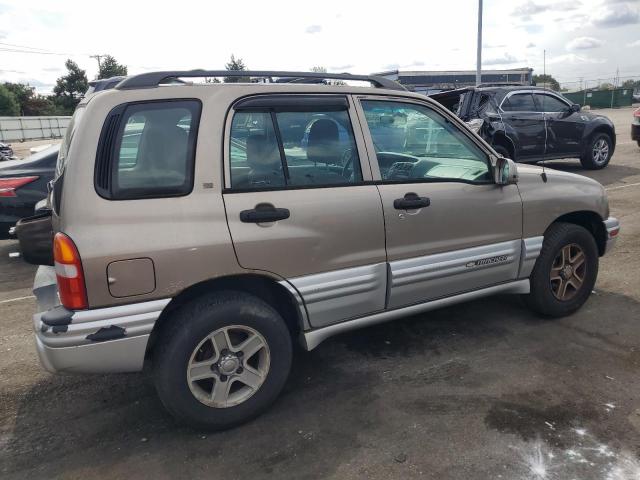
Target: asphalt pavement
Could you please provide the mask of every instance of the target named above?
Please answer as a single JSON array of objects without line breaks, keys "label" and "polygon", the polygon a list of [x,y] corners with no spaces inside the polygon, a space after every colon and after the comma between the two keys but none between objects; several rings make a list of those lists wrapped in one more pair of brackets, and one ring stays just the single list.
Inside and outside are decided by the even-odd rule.
[{"label": "asphalt pavement", "polygon": [[410,479],[640,479],[640,147],[630,140],[631,109],[600,111],[615,120],[618,134],[616,153],[607,169],[585,173],[577,160],[549,162],[547,166],[590,176],[607,186],[612,214],[621,220],[622,230],[615,251],[601,259],[599,276],[594,293],[580,312],[559,320],[542,320],[527,310],[517,296],[499,296],[435,311],[331,338],[311,353],[297,352],[292,375],[281,397],[267,413],[248,424],[223,433],[203,433],[180,426],[162,409],[148,373],[86,376],[48,374],[39,365],[34,347],[31,319],[35,306],[30,291],[34,268],[6,255],[17,247],[13,241],[0,241],[0,477],[4,479],[33,478],[142,478],[157,479],[181,478]]}]

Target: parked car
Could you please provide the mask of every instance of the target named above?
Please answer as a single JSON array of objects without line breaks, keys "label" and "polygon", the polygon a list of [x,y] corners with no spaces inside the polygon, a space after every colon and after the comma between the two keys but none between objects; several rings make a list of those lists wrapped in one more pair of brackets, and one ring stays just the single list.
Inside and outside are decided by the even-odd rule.
[{"label": "parked car", "polygon": [[607,166],[614,152],[616,139],[614,124],[605,116],[581,110],[580,104],[573,104],[559,93],[539,87],[507,86],[479,86],[432,94],[433,98],[455,113],[466,122],[499,153],[518,162],[531,162],[567,158],[579,158],[584,169],[600,169]]},{"label": "parked car", "polygon": [[48,148],[23,160],[11,160],[0,164],[0,239],[10,238],[9,231],[20,219],[33,215],[35,204],[48,196],[47,183],[53,179],[59,146],[55,145]]},{"label": "parked car", "polygon": [[634,113],[633,122],[631,128],[631,139],[637,141],[639,148],[640,146],[640,108],[639,108],[634,111]]},{"label": "parked car", "polygon": [[10,144],[8,144],[0,142],[0,161],[4,161],[12,159],[14,157],[14,153],[12,149]]},{"label": "parked car", "polygon": [[[148,73],[125,78],[115,88],[89,95],[80,102],[63,139],[50,201],[52,213],[23,220],[16,227],[24,259],[42,259],[33,287],[40,308],[34,318],[37,352],[48,371],[123,372],[142,370],[146,359],[153,370],[157,392],[167,410],[183,421],[201,428],[224,428],[248,420],[266,409],[281,392],[291,367],[293,341],[309,351],[338,333],[497,293],[523,294],[531,308],[543,316],[560,317],[578,310],[591,294],[600,258],[614,245],[620,223],[610,215],[605,189],[597,182],[582,176],[517,164],[501,156],[442,105],[384,78],[343,74],[201,71]],[[229,76],[233,75],[369,81],[374,87],[293,83],[221,83],[165,85],[171,78]],[[33,247],[32,233],[51,240],[44,249]],[[126,140],[132,131],[140,138],[133,143]]]}]

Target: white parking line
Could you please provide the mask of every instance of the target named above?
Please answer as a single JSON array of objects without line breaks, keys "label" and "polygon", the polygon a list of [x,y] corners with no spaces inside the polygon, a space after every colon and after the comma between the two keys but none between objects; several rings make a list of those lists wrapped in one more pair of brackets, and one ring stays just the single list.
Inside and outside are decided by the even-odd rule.
[{"label": "white parking line", "polygon": [[640,182],[636,183],[628,184],[612,187],[607,188],[604,190],[609,191],[614,190],[621,189],[634,186],[640,186]]},{"label": "white parking line", "polygon": [[5,300],[1,300],[0,303],[1,304],[19,301],[36,298],[32,295],[29,296],[19,297]]}]

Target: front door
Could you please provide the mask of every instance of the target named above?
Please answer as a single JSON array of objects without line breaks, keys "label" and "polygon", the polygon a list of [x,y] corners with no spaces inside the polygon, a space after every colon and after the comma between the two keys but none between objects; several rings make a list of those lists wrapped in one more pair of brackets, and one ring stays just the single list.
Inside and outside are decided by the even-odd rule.
[{"label": "front door", "polygon": [[383,205],[386,228],[386,243],[390,272],[388,308],[395,308],[473,290],[516,279],[520,260],[522,217],[521,201],[516,185],[496,186],[492,179],[489,154],[456,118],[437,107],[425,102],[369,96],[361,98],[359,113],[368,129],[365,134],[374,176],[378,181]]},{"label": "front door", "polygon": [[311,326],[316,327],[382,310],[385,306],[386,280],[387,275],[383,216],[379,195],[372,179],[360,130],[353,127],[354,112],[349,97],[336,95],[262,95],[242,100],[234,105],[227,123],[225,174],[227,187],[224,194],[228,223],[239,264],[249,270],[270,272],[284,279],[295,288],[304,300]]},{"label": "front door", "polygon": [[546,149],[545,154],[550,157],[567,156],[573,155],[579,156],[581,152],[581,139],[585,126],[585,122],[581,118],[580,112],[574,112],[570,109],[570,105],[554,95],[547,93],[533,93],[538,108],[545,116],[547,132]]},{"label": "front door", "polygon": [[508,131],[510,130],[516,138],[514,143],[516,148],[516,159],[538,158],[542,159],[545,152],[545,131],[544,114],[538,111],[531,92],[517,92],[507,96],[502,102],[500,107],[502,120],[506,124],[511,127]]}]

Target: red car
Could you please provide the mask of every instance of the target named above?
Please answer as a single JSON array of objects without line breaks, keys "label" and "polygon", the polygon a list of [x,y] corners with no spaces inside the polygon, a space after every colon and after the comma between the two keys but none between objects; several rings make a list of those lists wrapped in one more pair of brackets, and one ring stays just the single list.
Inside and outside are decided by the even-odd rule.
[{"label": "red car", "polygon": [[636,140],[638,144],[639,147],[640,145],[640,108],[638,108],[634,113],[634,119],[631,128],[631,136],[632,140]]}]

